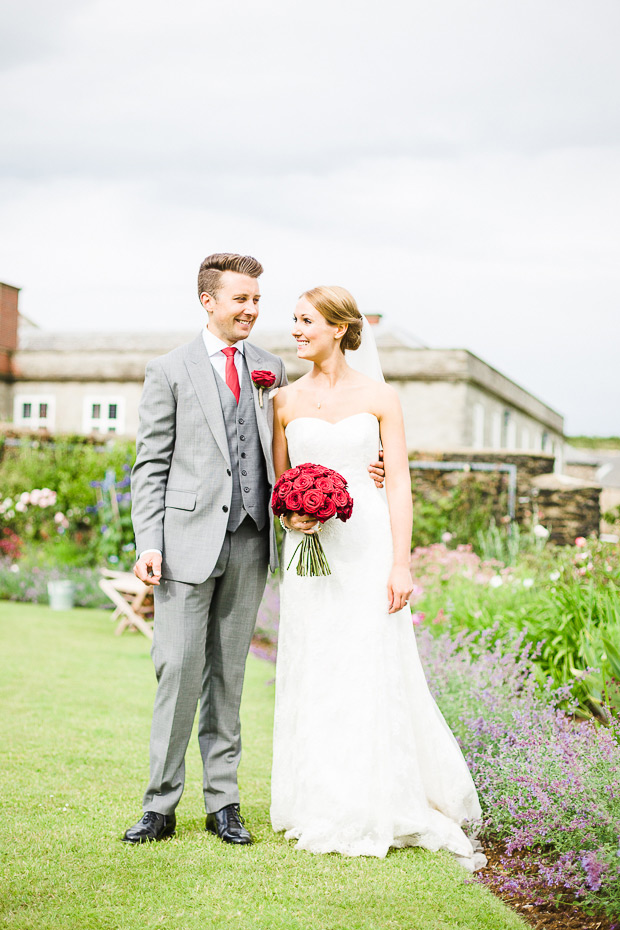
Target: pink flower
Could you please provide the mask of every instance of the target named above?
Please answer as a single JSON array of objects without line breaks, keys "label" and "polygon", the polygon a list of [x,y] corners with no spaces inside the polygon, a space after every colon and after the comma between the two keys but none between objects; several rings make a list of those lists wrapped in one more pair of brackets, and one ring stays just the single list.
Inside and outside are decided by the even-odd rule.
[{"label": "pink flower", "polygon": [[425,617],[425,613],[421,612],[416,612],[412,614],[412,622],[414,626],[418,626],[424,621]]},{"label": "pink flower", "polygon": [[575,546],[579,547],[580,548],[584,547],[587,543],[587,540],[582,536],[580,536],[575,539]]}]

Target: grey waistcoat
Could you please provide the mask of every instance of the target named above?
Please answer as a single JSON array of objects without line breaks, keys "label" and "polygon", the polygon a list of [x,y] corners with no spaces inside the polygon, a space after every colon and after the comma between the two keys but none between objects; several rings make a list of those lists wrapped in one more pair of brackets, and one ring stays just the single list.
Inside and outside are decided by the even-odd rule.
[{"label": "grey waistcoat", "polygon": [[244,373],[241,382],[239,405],[224,379],[215,372],[215,376],[223,412],[233,477],[233,489],[227,530],[232,532],[238,528],[247,514],[253,519],[260,531],[267,523],[269,487],[264,459],[259,436],[251,380],[247,365],[243,356]]}]

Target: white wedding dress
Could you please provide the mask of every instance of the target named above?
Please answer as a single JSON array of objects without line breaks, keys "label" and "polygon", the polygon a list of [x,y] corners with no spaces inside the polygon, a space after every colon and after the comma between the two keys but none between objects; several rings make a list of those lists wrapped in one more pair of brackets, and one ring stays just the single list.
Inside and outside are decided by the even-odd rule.
[{"label": "white wedding dress", "polygon": [[360,413],[333,424],[317,418],[299,417],[288,424],[286,431],[291,465],[308,462],[329,466],[345,476],[354,502],[352,518],[345,523],[332,518],[325,525],[320,537],[332,574],[321,578],[296,575],[297,555],[288,571],[287,566],[302,535],[291,531],[286,537],[282,563],[281,608],[277,664],[271,818],[274,829],[298,840],[297,847],[313,852],[384,857],[390,847],[417,845],[431,850],[448,849],[472,870],[483,864],[460,825],[481,815],[476,791],[460,749],[429,692],[418,656],[409,606],[392,616],[387,611],[387,582],[392,562],[392,543],[386,493],[376,488],[366,469],[377,458],[380,425],[371,413]]}]

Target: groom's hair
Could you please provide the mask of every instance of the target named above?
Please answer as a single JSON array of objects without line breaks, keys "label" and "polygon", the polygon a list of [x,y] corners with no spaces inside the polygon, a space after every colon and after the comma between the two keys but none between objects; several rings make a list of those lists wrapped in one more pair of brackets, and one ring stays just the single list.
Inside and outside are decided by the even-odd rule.
[{"label": "groom's hair", "polygon": [[233,253],[214,253],[204,259],[200,267],[198,277],[198,296],[205,292],[215,297],[221,285],[222,272],[231,271],[257,278],[263,273],[263,266],[252,256]]}]

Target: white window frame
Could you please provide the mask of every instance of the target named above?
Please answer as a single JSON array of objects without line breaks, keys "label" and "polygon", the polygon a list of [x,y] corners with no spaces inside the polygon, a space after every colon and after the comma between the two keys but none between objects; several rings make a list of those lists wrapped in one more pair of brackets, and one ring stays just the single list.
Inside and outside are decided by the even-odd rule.
[{"label": "white window frame", "polygon": [[[53,430],[55,423],[55,395],[43,394],[15,394],[13,408],[13,421],[16,427]],[[31,416],[27,417],[23,416],[23,408],[25,404],[30,404],[32,408]],[[47,404],[47,416],[40,416],[40,407]]]},{"label": "white window frame", "polygon": [[505,448],[511,451],[516,451],[517,447],[517,424],[516,419],[512,411],[506,411],[506,424],[505,429],[506,433],[505,442]]},{"label": "white window frame", "polygon": [[493,413],[491,425],[492,426],[491,435],[491,447],[494,449],[502,449],[502,413],[497,410]]},{"label": "white window frame", "polygon": [[[87,434],[94,433],[114,433],[123,434],[125,430],[125,398],[119,396],[101,395],[86,395],[83,401],[83,432]],[[109,417],[110,407],[116,405],[116,418]],[[96,405],[100,407],[100,417],[93,416],[93,409]]]},{"label": "white window frame", "polygon": [[472,419],[473,417],[472,444],[473,449],[480,449],[484,448],[485,422],[485,411],[484,404],[480,402],[475,402],[473,406]]}]

